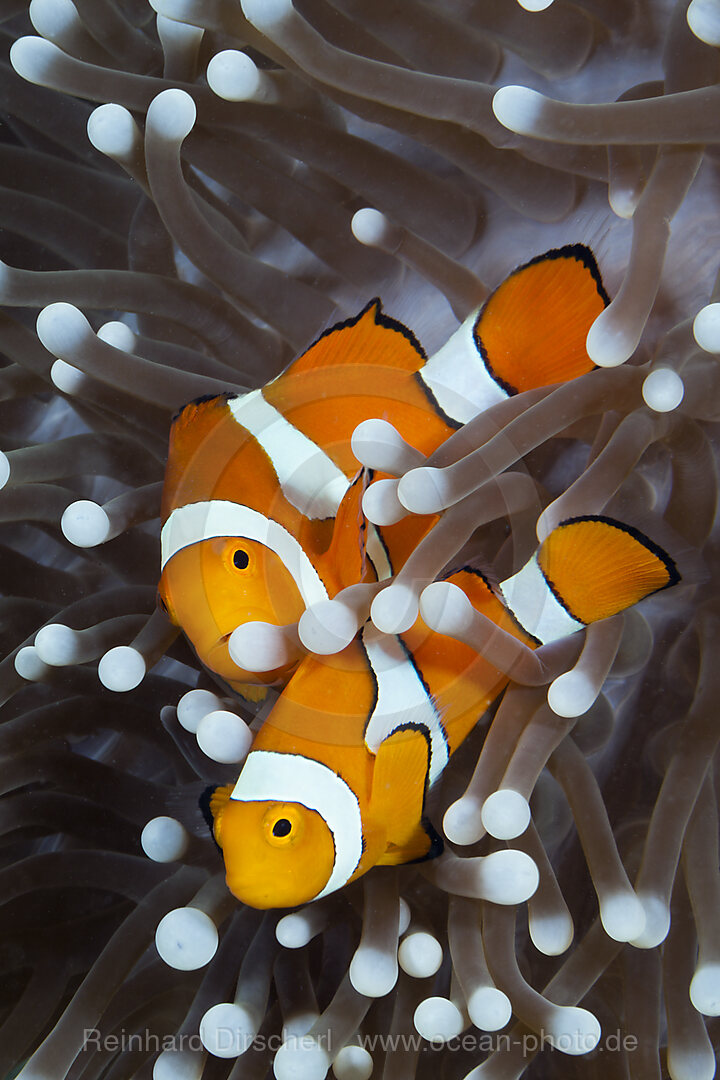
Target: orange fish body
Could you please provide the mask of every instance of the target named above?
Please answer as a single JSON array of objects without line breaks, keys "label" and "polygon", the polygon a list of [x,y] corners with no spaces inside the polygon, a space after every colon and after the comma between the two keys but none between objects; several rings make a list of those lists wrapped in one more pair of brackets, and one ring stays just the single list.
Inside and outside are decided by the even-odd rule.
[{"label": "orange fish body", "polygon": [[[381,312],[379,300],[327,332],[280,376],[261,390],[193,403],[181,412],[173,427],[163,508],[161,596],[206,666],[243,694],[249,682],[275,682],[285,686],[255,739],[236,783],[216,790],[209,801],[215,838],[223,851],[229,889],[241,900],[258,908],[292,906],[327,895],[376,866],[430,858],[442,845],[424,814],[426,795],[477,721],[508,680],[473,648],[427,627],[421,617],[403,634],[383,633],[368,621],[344,650],[327,657],[308,654],[257,672],[242,669],[231,656],[228,641],[237,628],[253,623],[296,624],[306,609],[354,583],[391,579],[438,518],[411,515],[391,526],[373,526],[362,512],[363,492],[372,475],[359,469],[350,441],[358,424],[373,417],[389,421],[410,446],[427,455],[478,412],[512,393],[577,377],[592,368],[584,343],[591,324],[608,301],[589,250],[574,246],[540,256],[512,274],[429,361],[410,331]],[[529,647],[565,636],[677,581],[673,562],[645,538],[612,519],[594,517],[563,523],[547,537],[532,560],[494,593],[481,575],[465,567],[446,577],[480,613]]]},{"label": "orange fish body", "polygon": [[246,623],[295,624],[307,607],[357,580],[387,579],[398,569],[436,519],[414,516],[381,529],[367,523],[363,557],[354,565],[339,564],[333,544],[334,530],[359,465],[350,448],[353,431],[364,419],[387,419],[411,446],[428,455],[454,430],[495,401],[525,389],[575,377],[593,368],[584,346],[589,327],[608,301],[593,257],[587,248],[577,245],[544,254],[513,273],[429,361],[416,339],[402,324],[384,315],[375,299],[359,315],[328,330],[280,376],[260,390],[190,403],[173,424],[162,507],[162,574],[158,592],[172,620],[183,629],[203,664],[237,691],[247,694],[249,684],[285,684],[298,659],[259,672],[242,669],[231,657],[228,643],[233,630]]},{"label": "orange fish body", "polygon": [[[257,908],[294,906],[329,894],[373,867],[427,859],[442,850],[442,842],[424,815],[426,794],[478,720],[509,680],[473,649],[450,637],[429,630],[419,617],[410,631],[401,635],[382,634],[369,622],[346,650],[327,658],[308,656],[300,664],[256,737],[236,784],[216,790],[210,802],[216,840],[223,851],[229,889],[241,900]],[[529,647],[563,637],[598,619],[605,618],[679,580],[673,562],[650,541],[612,519],[597,517],[565,522],[548,536],[526,567],[500,586],[503,604],[480,574],[463,568],[445,579],[461,589],[476,610]],[[569,607],[568,596],[582,611]]]}]

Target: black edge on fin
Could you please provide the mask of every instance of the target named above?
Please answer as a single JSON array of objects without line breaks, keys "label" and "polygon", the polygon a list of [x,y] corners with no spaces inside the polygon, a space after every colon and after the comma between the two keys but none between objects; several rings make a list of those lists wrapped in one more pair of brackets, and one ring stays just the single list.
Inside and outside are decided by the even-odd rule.
[{"label": "black edge on fin", "polygon": [[210,807],[210,803],[211,799],[218,787],[223,786],[216,784],[205,788],[198,798],[198,804],[209,830],[212,839],[218,852],[222,855],[222,850],[216,840],[214,833],[214,822]]},{"label": "black edge on fin", "polygon": [[436,831],[428,818],[424,814],[421,820],[421,826],[427,834],[431,842],[430,847],[426,855],[412,861],[408,864],[425,862],[438,857],[444,852],[444,841],[441,835]]},{"label": "black edge on fin", "polygon": [[663,563],[668,573],[669,578],[668,583],[660,588],[658,592],[678,584],[681,580],[681,575],[673,558],[659,545],[639,529],[606,515],[581,515],[576,517],[563,520],[555,527],[559,529],[563,526],[586,521],[604,523],[616,528],[632,537],[640,543]]},{"label": "black edge on fin", "polygon": [[[437,414],[441,421],[452,430],[458,430],[464,426],[462,422],[452,418],[443,410],[429,386],[422,379],[420,371],[412,373],[418,387],[426,397],[430,405]],[[492,378],[497,378],[493,374]]]},{"label": "black edge on fin", "polygon": [[182,414],[187,408],[204,404],[208,402],[218,400],[223,398],[226,402],[239,396],[237,392],[228,390],[217,394],[210,394],[202,395],[187,402],[172,416],[171,423],[173,424],[180,418]]},{"label": "black edge on fin", "polygon": [[[515,627],[527,638],[533,642],[539,647],[543,643],[537,638],[528,632],[517,619],[499,592],[499,581],[493,583],[485,572],[475,567],[468,565],[463,565],[443,574],[439,580],[445,580],[456,573],[466,572],[480,578],[501,605]],[[548,581],[548,585],[555,596],[553,585]],[[559,597],[555,597],[560,603]]]},{"label": "black edge on fin", "polygon": [[518,395],[518,388],[505,381],[494,369],[481,338],[476,333],[487,305],[495,293],[504,283],[531,266],[547,261],[570,258],[580,262],[589,272],[595,284],[597,292],[606,308],[611,300],[604,286],[598,265],[593,253],[587,245],[577,243],[544,252],[515,268],[487,298],[479,312],[473,326],[473,338],[489,375],[508,396],[512,397]]},{"label": "black edge on fin", "polygon": [[604,286],[598,265],[592,250],[586,245],[579,243],[564,246],[540,254],[515,269],[508,277],[511,277],[530,266],[545,261],[563,258],[573,258],[582,263],[591,275],[595,283],[598,294],[606,307],[610,304],[611,300]]},{"label": "black edge on fin", "polygon": [[358,314],[334,324],[323,331],[303,352],[301,356],[308,352],[321,340],[336,331],[348,328],[357,324],[368,311],[374,308],[375,324],[401,333],[418,353],[423,361],[427,360],[427,354],[413,332],[401,322],[385,314],[382,309],[382,303],[379,297],[373,297],[362,309]]}]

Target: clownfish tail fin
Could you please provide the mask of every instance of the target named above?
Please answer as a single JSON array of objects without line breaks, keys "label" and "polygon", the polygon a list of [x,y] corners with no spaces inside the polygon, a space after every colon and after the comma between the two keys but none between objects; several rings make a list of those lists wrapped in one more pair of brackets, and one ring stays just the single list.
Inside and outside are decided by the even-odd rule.
[{"label": "clownfish tail fin", "polygon": [[630,526],[606,516],[584,516],[564,521],[546,537],[537,554],[538,565],[556,598],[570,615],[581,623],[588,624],[609,617],[630,607],[652,593],[671,587],[680,581],[680,575],[674,560],[648,536]]},{"label": "clownfish tail fin", "polygon": [[575,244],[546,252],[515,270],[490,296],[481,310],[473,328],[474,342],[490,375],[509,394],[570,380],[592,370],[594,366],[587,353],[586,340],[590,327],[609,302],[594,255],[586,245]]}]

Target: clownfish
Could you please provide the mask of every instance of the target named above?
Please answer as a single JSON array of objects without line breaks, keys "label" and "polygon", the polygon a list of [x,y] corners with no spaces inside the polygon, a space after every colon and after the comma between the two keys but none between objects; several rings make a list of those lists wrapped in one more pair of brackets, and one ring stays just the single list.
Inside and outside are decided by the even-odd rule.
[{"label": "clownfish", "polygon": [[228,643],[234,629],[248,622],[294,625],[308,606],[331,597],[348,584],[390,578],[436,520],[434,516],[412,517],[381,529],[366,521],[362,553],[350,549],[344,538],[347,525],[358,514],[358,492],[353,484],[359,468],[351,449],[351,435],[358,424],[373,417],[388,420],[408,443],[424,454],[432,453],[453,431],[496,402],[528,389],[570,380],[593,369],[584,344],[591,324],[609,302],[592,252],[580,244],[547,252],[515,270],[429,360],[414,335],[401,323],[384,314],[379,300],[373,300],[356,316],[330,328],[279,376],[262,388],[243,395],[228,393],[192,402],[180,411],[172,426],[162,505],[160,604],[188,638],[202,664],[244,697],[262,696],[262,684],[284,685],[297,664],[296,659],[262,672],[244,670],[231,657]]},{"label": "clownfish", "polygon": [[[427,794],[464,738],[509,681],[482,656],[458,640],[429,630],[419,616],[411,630],[400,635],[381,634],[369,621],[345,651],[329,657],[306,656],[299,664],[256,737],[236,783],[214,789],[208,801],[215,839],[223,854],[228,888],[240,900],[256,908],[292,907],[328,895],[378,865],[391,865],[429,859],[441,852],[443,843],[424,814]],[[463,567],[444,579],[461,588],[474,608],[529,647],[554,641],[629,607],[651,593],[674,585],[680,578],[673,559],[644,535],[608,517],[575,518],[556,526],[523,569],[499,585],[497,596],[481,573]]]}]

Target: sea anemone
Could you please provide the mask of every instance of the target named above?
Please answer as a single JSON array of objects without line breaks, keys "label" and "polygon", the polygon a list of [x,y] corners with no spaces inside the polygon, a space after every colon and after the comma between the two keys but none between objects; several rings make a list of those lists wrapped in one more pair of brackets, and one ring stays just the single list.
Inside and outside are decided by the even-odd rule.
[{"label": "sea anemone", "polygon": [[[720,1004],[720,883],[715,782],[718,612],[714,594],[717,475],[714,424],[720,417],[719,175],[718,1],[493,0],[1,0],[3,113],[0,294],[2,457],[2,689],[3,819],[0,1074],[32,1080],[141,1078],[322,1080],[331,1067],[337,1079],[621,1077],[709,1080],[714,1074]],[[437,785],[430,813],[450,842],[439,860],[371,872],[360,882],[295,912],[254,912],[228,894],[219,856],[196,810],[198,791],[232,779],[266,708],[226,697],[156,605],[160,495],[171,415],[191,398],[264,385],[330,324],[357,312],[374,295],[434,353],[512,268],[545,250],[581,241],[595,250],[612,301],[591,328],[586,348],[597,369],[568,385],[516,394],[460,429],[426,462],[391,440],[379,451],[393,480],[382,499],[402,512],[446,512],[392,588],[441,630],[465,639],[513,679]],[[514,572],[561,519],[607,512],[667,539],[684,583],[588,630],[569,651],[533,653],[467,619],[433,580],[469,537],[499,576]],[[481,518],[473,490],[496,481],[500,509]],[[513,504],[513,483],[533,498]]]}]

